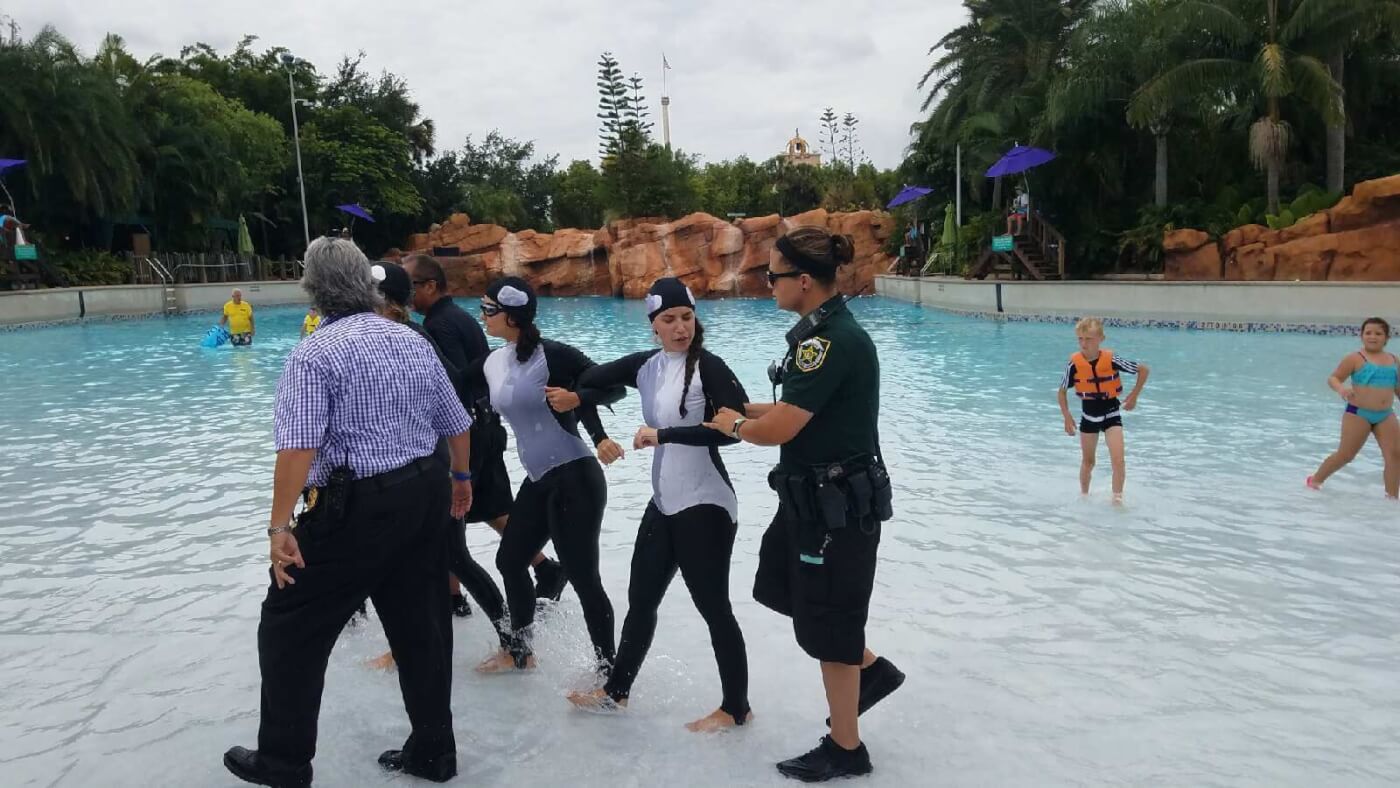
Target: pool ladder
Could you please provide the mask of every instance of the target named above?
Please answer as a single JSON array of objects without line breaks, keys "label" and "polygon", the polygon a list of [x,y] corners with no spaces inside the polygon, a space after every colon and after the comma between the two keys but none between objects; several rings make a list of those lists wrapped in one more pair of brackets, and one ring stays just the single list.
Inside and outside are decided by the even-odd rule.
[{"label": "pool ladder", "polygon": [[151,257],[147,259],[152,271],[160,278],[163,287],[163,311],[167,316],[175,314],[179,311],[178,300],[171,273],[158,258]]}]

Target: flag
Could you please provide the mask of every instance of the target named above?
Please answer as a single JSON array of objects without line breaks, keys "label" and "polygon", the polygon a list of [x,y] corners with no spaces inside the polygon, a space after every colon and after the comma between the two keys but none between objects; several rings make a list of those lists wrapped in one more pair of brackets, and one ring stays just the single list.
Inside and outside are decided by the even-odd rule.
[{"label": "flag", "polygon": [[671,70],[671,67],[665,56],[663,51],[663,68],[667,70]]}]

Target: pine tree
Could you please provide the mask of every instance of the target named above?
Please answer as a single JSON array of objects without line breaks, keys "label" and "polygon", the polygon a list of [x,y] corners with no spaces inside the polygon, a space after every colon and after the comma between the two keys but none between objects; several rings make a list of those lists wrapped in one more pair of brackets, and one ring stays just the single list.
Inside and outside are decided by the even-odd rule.
[{"label": "pine tree", "polygon": [[827,107],[819,119],[822,130],[822,136],[820,141],[828,150],[830,154],[830,163],[834,166],[839,160],[837,145],[839,133],[838,118],[832,107]]},{"label": "pine tree", "polygon": [[840,139],[842,150],[845,156],[847,165],[851,172],[855,171],[856,166],[858,139],[858,118],[852,113],[847,112],[842,121],[842,130]]},{"label": "pine tree", "polygon": [[598,64],[599,69],[597,83],[600,96],[598,117],[600,121],[600,156],[605,160],[615,155],[619,150],[629,116],[635,113],[626,85],[617,61],[610,52],[604,52]]},{"label": "pine tree", "polygon": [[624,118],[624,122],[638,139],[643,143],[651,141],[651,132],[654,126],[648,119],[649,115],[643,92],[643,80],[635,71],[629,82],[629,88],[631,92],[629,97],[630,105]]}]

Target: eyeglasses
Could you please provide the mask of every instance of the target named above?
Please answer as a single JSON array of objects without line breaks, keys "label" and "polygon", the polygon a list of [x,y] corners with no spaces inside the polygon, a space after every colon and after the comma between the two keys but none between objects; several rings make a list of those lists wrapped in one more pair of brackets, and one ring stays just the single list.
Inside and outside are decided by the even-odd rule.
[{"label": "eyeglasses", "polygon": [[415,286],[430,283],[434,283],[437,281],[434,279],[411,279],[412,282]]},{"label": "eyeglasses", "polygon": [[779,279],[788,278],[794,278],[802,275],[804,272],[800,270],[795,270],[784,272],[775,272],[769,269],[765,273],[770,286],[774,285]]},{"label": "eyeglasses", "polygon": [[503,308],[497,305],[489,304],[483,302],[480,306],[480,310],[483,315],[487,317],[495,316],[503,311]]}]

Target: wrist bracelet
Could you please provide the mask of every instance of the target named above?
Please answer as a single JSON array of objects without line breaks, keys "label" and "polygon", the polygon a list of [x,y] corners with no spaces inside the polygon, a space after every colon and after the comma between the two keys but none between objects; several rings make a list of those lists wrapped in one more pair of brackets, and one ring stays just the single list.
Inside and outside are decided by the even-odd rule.
[{"label": "wrist bracelet", "polygon": [[463,482],[469,481],[472,479],[472,475],[470,471],[463,472],[455,471],[451,471],[451,477],[454,481]]},{"label": "wrist bracelet", "polygon": [[740,417],[735,422],[731,430],[731,437],[737,440],[741,439],[740,434],[740,429],[743,424],[747,422],[748,419]]},{"label": "wrist bracelet", "polygon": [[293,530],[293,526],[289,525],[279,526],[266,529],[269,536],[273,536],[284,533],[288,533]]}]

